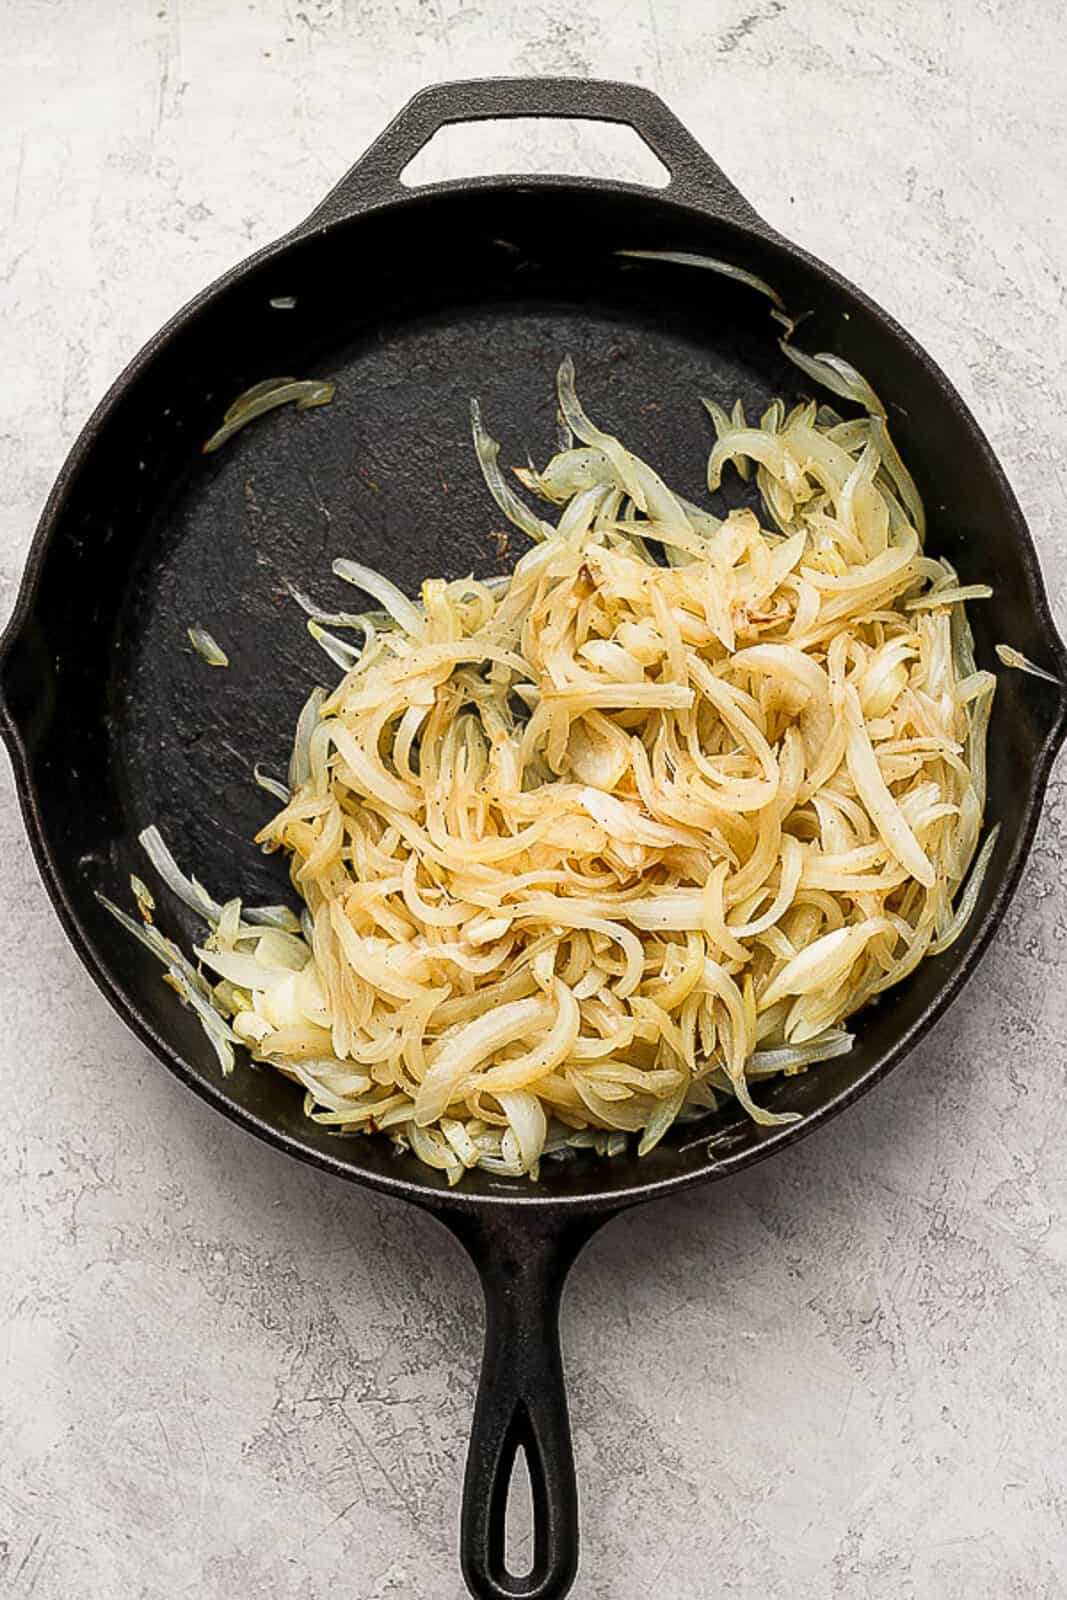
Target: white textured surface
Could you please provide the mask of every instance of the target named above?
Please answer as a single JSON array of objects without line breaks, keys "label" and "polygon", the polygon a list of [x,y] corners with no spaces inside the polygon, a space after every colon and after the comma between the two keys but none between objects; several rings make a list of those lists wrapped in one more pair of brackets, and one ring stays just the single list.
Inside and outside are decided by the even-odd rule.
[{"label": "white textured surface", "polygon": [[[299,219],[413,90],[440,77],[542,71],[634,78],[660,90],[768,218],[861,283],[925,343],[970,401],[1012,477],[1038,541],[1060,623],[1067,621],[1067,506],[1064,284],[1067,19],[1058,0],[585,0],[481,0],[150,0],[5,0],[0,87],[0,272],[5,340],[0,403],[0,586],[8,609],[36,515],[73,436],[108,380],[169,312],[223,268]],[[580,1600],[737,1595],[809,1600],[1032,1600],[1067,1593],[1067,1111],[1067,864],[1063,778],[1054,788],[1023,893],[965,998],[890,1083],[832,1128],[751,1175],[612,1224],[579,1265],[563,1315],[585,1522]],[[455,1526],[479,1335],[474,1275],[434,1223],[290,1164],[223,1122],[158,1069],[110,1013],[67,948],[30,863],[5,764],[0,829],[0,898],[17,936],[0,958],[0,1593],[43,1600],[459,1600]],[[536,136],[543,162],[572,151],[566,131]]]}]

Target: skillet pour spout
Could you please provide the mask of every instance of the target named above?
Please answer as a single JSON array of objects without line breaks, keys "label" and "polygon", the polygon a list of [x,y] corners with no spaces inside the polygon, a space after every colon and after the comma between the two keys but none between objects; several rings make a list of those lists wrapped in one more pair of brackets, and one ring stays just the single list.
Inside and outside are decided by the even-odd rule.
[{"label": "skillet pour spout", "polygon": [[[460,1544],[464,1577],[478,1600],[562,1600],[578,1571],[578,1506],[558,1334],[558,1308],[568,1268],[602,1222],[631,1205],[736,1172],[822,1125],[886,1076],[959,994],[1004,914],[1034,835],[1051,766],[1067,727],[1067,655],[1053,624],[1033,544],[1016,500],[982,432],[944,373],[899,325],[849,282],[768,227],[661,100],[636,85],[548,78],[442,84],[418,94],[303,223],[213,284],[176,315],[128,365],[80,434],[44,507],[0,655],[0,725],[11,755],[28,836],[47,889],[77,953],[118,1014],[175,1077],[242,1127],[291,1156],[432,1211],[475,1259],[486,1299],[486,1350],[467,1471]],[[587,380],[590,399],[671,483],[701,482],[708,446],[697,395],[741,396],[750,415],[801,383],[770,332],[764,300],[743,283],[616,252],[662,250],[709,255],[770,282],[804,319],[806,348],[835,352],[861,371],[889,405],[895,439],[930,509],[929,548],[995,591],[973,614],[978,663],[995,669],[994,644],[1011,643],[1058,681],[1002,672],[990,724],[987,823],[1001,826],[974,914],[961,937],[858,1020],[854,1050],[765,1089],[768,1106],[800,1114],[791,1126],[757,1128],[735,1108],[670,1132],[650,1155],[544,1161],[537,1185],[470,1172],[459,1187],[374,1138],[340,1138],[304,1116],[299,1089],[244,1060],[225,1081],[194,1016],[175,1002],[146,951],[119,936],[95,896],[127,899],[129,873],[143,869],[135,838],[150,821],[216,892],[275,902],[290,892],[282,863],[251,848],[267,804],[247,776],[253,761],[282,770],[297,712],[311,685],[303,620],[283,595],[333,554],[352,554],[413,593],[428,574],[489,576],[500,568],[483,489],[469,446],[468,401],[478,395],[520,460],[528,443],[555,437],[550,375],[568,351]],[[500,118],[581,118],[631,126],[671,174],[666,188],[561,176],[479,178],[408,188],[400,174],[442,126]],[[207,458],[200,450],[236,394],[278,372],[336,381],[335,401],[302,417],[276,411]],[[510,1573],[503,1539],[508,1486],[518,1450],[525,1452],[534,1494],[534,1557],[528,1575]],[[184,635],[193,621],[217,629],[232,663],[209,684]],[[168,928],[187,948],[202,931],[184,908],[166,908]]]}]

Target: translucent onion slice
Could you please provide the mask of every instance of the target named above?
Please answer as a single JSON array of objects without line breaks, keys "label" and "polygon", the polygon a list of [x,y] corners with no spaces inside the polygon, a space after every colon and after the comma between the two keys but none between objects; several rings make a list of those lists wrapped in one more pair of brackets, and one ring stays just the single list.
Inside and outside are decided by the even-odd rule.
[{"label": "translucent onion slice", "polygon": [[195,651],[210,667],[228,667],[230,663],[227,654],[206,629],[198,626],[190,626],[186,632]]},{"label": "translucent onion slice", "polygon": [[1022,671],[1042,680],[1060,685],[1061,680],[1052,673],[1034,663],[1012,646],[999,642],[994,648],[998,658],[1005,666]]},{"label": "translucent onion slice", "polygon": [[302,411],[329,403],[334,397],[336,386],[330,381],[278,378],[265,380],[252,386],[241,394],[226,411],[223,424],[202,446],[203,453],[213,453],[250,422],[272,410],[292,402],[296,410]]}]

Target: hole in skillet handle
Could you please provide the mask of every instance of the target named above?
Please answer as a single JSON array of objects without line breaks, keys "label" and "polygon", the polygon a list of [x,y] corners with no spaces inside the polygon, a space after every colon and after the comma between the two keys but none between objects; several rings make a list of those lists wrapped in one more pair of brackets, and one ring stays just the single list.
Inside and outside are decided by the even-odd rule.
[{"label": "hole in skillet handle", "polygon": [[506,1495],[504,1565],[513,1578],[527,1578],[533,1570],[533,1536],[535,1513],[532,1484],[525,1444],[516,1432],[516,1448]]},{"label": "hole in skillet handle", "polygon": [[569,175],[589,178],[611,172],[617,180],[662,190],[668,186],[672,176],[662,161],[629,125],[567,119],[522,118],[492,123],[452,125],[438,130],[400,173],[400,182],[407,190],[440,182],[500,175]]},{"label": "hole in skillet handle", "polygon": [[[465,1477],[461,1521],[461,1563],[464,1579],[475,1600],[563,1600],[575,1581],[579,1553],[578,1498],[559,1334],[559,1308],[566,1275],[584,1244],[615,1211],[589,1212],[524,1205],[438,1210],[439,1218],[464,1245],[479,1272],[485,1301],[485,1345]],[[508,1501],[515,1489],[519,1451],[525,1459],[532,1510],[532,1563],[523,1575],[510,1571],[507,1563]]]},{"label": "hole in skillet handle", "polygon": [[[617,124],[633,130],[671,178],[664,191],[669,197],[693,202],[710,214],[771,235],[771,231],[685,127],[659,98],[641,86],[613,81],[558,78],[499,78],[438,84],[421,91],[403,109],[295,233],[312,232],[375,207],[413,196],[401,178],[427,144],[444,128],[462,123],[535,118]],[[494,181],[488,177],[460,180],[466,187]],[[604,186],[607,180],[572,178],[567,181]],[[532,183],[554,180],[531,178]]]}]

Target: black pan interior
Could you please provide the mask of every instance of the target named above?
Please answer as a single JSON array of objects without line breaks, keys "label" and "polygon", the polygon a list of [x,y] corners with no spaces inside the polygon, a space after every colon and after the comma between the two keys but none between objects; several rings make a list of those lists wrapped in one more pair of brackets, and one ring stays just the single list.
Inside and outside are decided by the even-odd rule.
[{"label": "black pan interior", "polygon": [[[980,661],[993,666],[992,642],[1005,638],[1042,660],[1050,647],[1032,550],[998,468],[951,390],[914,346],[849,289],[788,251],[655,197],[559,187],[428,195],[274,250],[182,317],[91,426],[64,487],[35,597],[5,671],[8,702],[22,737],[51,879],[82,950],[144,1036],[198,1086],[298,1152],[372,1181],[408,1180],[434,1191],[439,1178],[376,1141],[332,1136],[303,1118],[301,1093],[269,1071],[243,1063],[224,1086],[201,1030],[160,981],[160,970],[98,907],[96,887],[128,904],[128,872],[145,869],[133,839],[155,820],[181,861],[217,893],[275,900],[290,895],[283,864],[250,845],[272,804],[251,780],[254,762],[283,774],[295,715],[313,683],[335,679],[285,588],[294,581],[330,605],[354,598],[329,572],[332,556],[351,553],[414,592],[425,575],[501,572],[524,544],[505,532],[481,482],[470,445],[469,398],[477,394],[507,462],[545,459],[554,447],[553,375],[563,353],[573,354],[586,407],[692,498],[701,498],[709,435],[701,393],[757,411],[773,396],[809,394],[812,387],[780,353],[764,300],[749,289],[691,268],[621,262],[617,247],[673,247],[727,256],[774,280],[793,309],[810,310],[802,344],[847,355],[890,401],[893,430],[928,502],[931,550],[949,554],[969,580],[992,582],[997,597],[974,612]],[[814,1117],[852,1096],[897,1053],[962,967],[1022,849],[1035,812],[1035,782],[1058,712],[1055,691],[1010,673],[1002,681],[992,728],[989,812],[1003,830],[982,906],[966,938],[863,1016],[852,1055],[761,1091],[769,1103]],[[768,1135],[731,1111],[698,1128],[679,1129],[651,1158],[545,1165],[539,1195],[614,1194],[762,1154]],[[212,457],[199,452],[227,405],[253,381],[284,374],[335,378],[335,402],[300,416],[289,408],[260,420]],[[206,626],[229,652],[230,670],[209,670],[186,641],[191,623]],[[202,928],[162,896],[162,925],[188,943]],[[515,1193],[515,1186],[475,1173],[470,1193]]]}]

